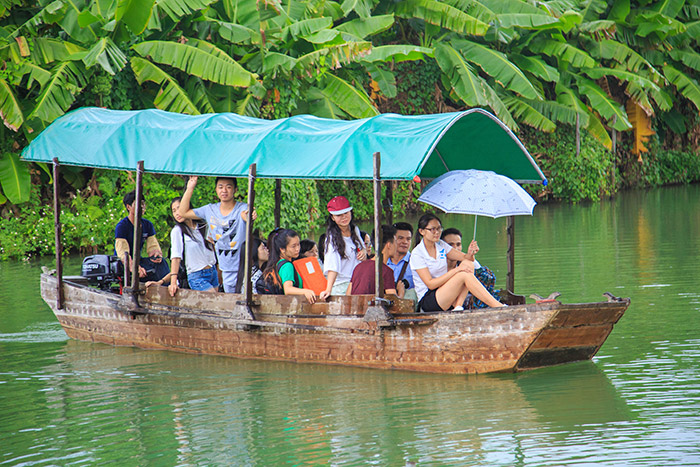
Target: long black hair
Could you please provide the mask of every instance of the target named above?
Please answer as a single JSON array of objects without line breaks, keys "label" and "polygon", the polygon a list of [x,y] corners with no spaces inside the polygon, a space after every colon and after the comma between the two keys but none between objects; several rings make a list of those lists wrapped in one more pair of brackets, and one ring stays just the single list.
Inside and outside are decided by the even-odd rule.
[{"label": "long black hair", "polygon": [[[204,240],[204,244],[207,249],[214,251],[214,247],[210,242],[206,240],[206,231],[207,223],[194,221],[197,229],[201,235]],[[186,222],[179,222],[173,217],[177,226],[179,226],[184,235],[186,235],[192,239],[196,241],[193,230],[188,226]],[[172,199],[170,205],[171,210],[172,212],[172,207],[175,202],[181,202],[182,198],[179,196]]]},{"label": "long black hair", "polygon": [[[244,277],[245,275],[245,262],[246,242],[243,242],[240,247],[238,276],[236,289],[239,294],[242,290]],[[251,241],[253,247],[251,259],[253,266],[258,267],[259,259],[259,255],[258,250],[260,245],[264,243],[258,236],[253,236]],[[264,263],[261,269],[265,269],[268,263]]]},{"label": "long black hair", "polygon": [[420,217],[418,222],[414,247],[418,245],[422,240],[422,236],[419,231],[421,229],[426,229],[431,220],[436,220],[442,225],[441,221],[435,214],[431,213],[427,213]]},{"label": "long black hair", "polygon": [[263,276],[267,282],[282,286],[278,271],[277,270],[277,264],[281,258],[281,250],[287,247],[291,238],[298,237],[298,233],[291,229],[283,229],[275,234],[273,238],[268,240],[269,258],[263,273]]},{"label": "long black hair", "polygon": [[[332,215],[329,215],[327,219],[326,232],[326,238],[323,246],[324,250],[330,243],[339,254],[342,259],[347,259],[348,257],[345,251],[345,242],[340,228],[334,220]],[[352,242],[359,251],[363,248],[363,244],[357,234],[357,228],[352,217],[349,225]]]}]

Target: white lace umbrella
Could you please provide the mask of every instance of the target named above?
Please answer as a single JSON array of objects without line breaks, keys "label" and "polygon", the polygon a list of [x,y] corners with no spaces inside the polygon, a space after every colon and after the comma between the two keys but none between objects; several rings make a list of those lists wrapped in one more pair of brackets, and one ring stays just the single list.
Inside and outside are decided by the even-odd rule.
[{"label": "white lace umbrella", "polygon": [[[417,200],[436,207],[447,213],[453,213],[481,215],[495,218],[516,215],[531,215],[536,204],[535,200],[519,185],[514,180],[491,171],[469,170],[456,170],[445,173],[431,182]],[[474,239],[476,235],[476,219],[475,217]]]}]

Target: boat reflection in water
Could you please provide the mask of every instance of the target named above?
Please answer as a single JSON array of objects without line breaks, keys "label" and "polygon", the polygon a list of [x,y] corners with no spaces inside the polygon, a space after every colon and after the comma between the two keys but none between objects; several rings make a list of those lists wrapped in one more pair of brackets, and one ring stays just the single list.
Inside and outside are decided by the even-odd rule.
[{"label": "boat reflection in water", "polygon": [[222,464],[238,465],[296,463],[340,464],[362,460],[385,465],[400,459],[422,463],[479,463],[527,465],[529,435],[555,440],[581,432],[581,426],[600,427],[630,419],[628,410],[605,375],[590,362],[524,374],[463,376],[420,374],[277,362],[264,362],[208,356],[194,356],[100,345],[69,340],[53,365],[45,369],[55,390],[46,393],[52,415],[34,435],[62,453],[74,453],[74,462],[83,457],[93,462],[126,461],[141,465],[152,462],[183,465]]}]

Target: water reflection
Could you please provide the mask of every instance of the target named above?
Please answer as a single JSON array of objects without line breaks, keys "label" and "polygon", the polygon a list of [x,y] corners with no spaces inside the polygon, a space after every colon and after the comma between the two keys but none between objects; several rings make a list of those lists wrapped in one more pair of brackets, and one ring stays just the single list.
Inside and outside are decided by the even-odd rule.
[{"label": "water reflection", "polygon": [[[462,376],[429,375],[185,355],[97,345],[69,340],[55,349],[54,361],[32,376],[34,386],[44,386],[34,393],[36,413],[30,407],[5,421],[16,430],[11,438],[13,452],[42,452],[41,458],[52,462],[109,460],[139,464],[153,462],[182,465],[221,464],[238,465],[296,463],[341,464],[362,461],[379,465],[396,464],[397,460],[435,464],[527,465],[529,455],[522,445],[522,432],[568,433],[582,425],[602,425],[631,419],[629,412],[605,374],[590,363],[562,367],[561,371],[534,372],[520,375]],[[25,384],[17,372],[7,383],[15,391]]]}]

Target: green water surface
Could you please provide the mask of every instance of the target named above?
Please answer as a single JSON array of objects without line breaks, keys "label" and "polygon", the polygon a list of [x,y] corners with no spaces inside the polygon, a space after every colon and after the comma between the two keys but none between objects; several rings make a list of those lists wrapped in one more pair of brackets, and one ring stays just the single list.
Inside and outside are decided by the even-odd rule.
[{"label": "green water surface", "polygon": [[[560,292],[564,302],[599,301],[604,291],[633,299],[630,307],[592,363],[584,362],[519,374],[450,376],[244,360],[113,347],[69,340],[38,293],[39,266],[52,264],[52,259],[0,263],[0,465],[407,465],[540,466],[581,465],[700,466],[700,267],[700,185],[623,193],[614,200],[588,205],[551,205],[535,207],[535,217],[516,219],[516,290],[522,294]],[[505,282],[505,220],[478,219],[479,260],[497,273],[500,283]],[[443,216],[443,226],[458,226],[470,237],[473,230],[473,217]],[[77,274],[80,258],[70,258],[65,272]]]}]

